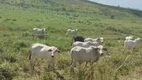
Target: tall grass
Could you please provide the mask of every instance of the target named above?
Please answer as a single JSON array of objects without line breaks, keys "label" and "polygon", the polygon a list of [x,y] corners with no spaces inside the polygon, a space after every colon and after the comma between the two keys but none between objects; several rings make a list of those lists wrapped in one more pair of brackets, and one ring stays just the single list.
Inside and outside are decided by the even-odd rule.
[{"label": "tall grass", "polygon": [[[123,53],[123,45],[124,37],[129,35],[133,35],[136,37],[141,37],[142,29],[141,31],[142,18],[136,15],[128,12],[130,10],[109,7],[96,4],[89,3],[85,1],[75,0],[70,1],[70,0],[57,1],[55,0],[44,0],[40,1],[36,0],[30,0],[32,1],[26,0],[23,1],[19,0],[3,0],[0,4],[0,79],[5,80],[29,80],[27,79],[34,80],[58,80],[56,79],[74,80],[126,80],[127,79],[132,80],[128,77],[134,77],[131,79],[135,79],[135,75],[137,74],[137,71],[135,73],[135,69],[139,72],[141,68],[142,63],[141,62],[142,56],[141,50],[142,45],[139,45],[133,54],[130,49]],[[84,69],[84,64],[80,65],[76,63],[75,73],[71,73],[69,68],[71,61],[71,57],[69,53],[71,48],[72,40],[72,35],[65,35],[67,28],[79,29],[79,33],[78,35],[95,38],[98,37],[104,37],[104,41],[103,45],[108,48],[112,54],[111,58],[106,55],[102,56],[98,62],[92,65],[88,64]],[[56,70],[57,71],[53,72],[47,68],[47,64],[46,60],[43,60],[37,57],[35,64],[35,72],[32,76],[31,73],[28,57],[30,53],[30,45],[34,43],[40,43],[57,46],[61,50],[61,54],[57,55]],[[33,27],[43,28],[47,28],[47,33],[46,38],[42,38],[36,37],[31,36]],[[120,11],[123,10],[124,12]]]}]

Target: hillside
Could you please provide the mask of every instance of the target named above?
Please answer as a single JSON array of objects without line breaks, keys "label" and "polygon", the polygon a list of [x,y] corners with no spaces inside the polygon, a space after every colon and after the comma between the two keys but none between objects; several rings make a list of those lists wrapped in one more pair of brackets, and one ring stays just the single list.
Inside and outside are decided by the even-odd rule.
[{"label": "hillside", "polygon": [[[101,26],[106,25],[110,27],[113,23],[113,27],[114,26],[118,25],[123,27],[125,24],[125,27],[129,26],[133,24],[137,23],[141,24],[141,17],[142,11],[133,10],[120,8],[118,7],[105,6],[103,5],[90,2],[89,2],[85,0],[57,0],[59,1],[51,0],[22,0],[2,0],[0,1],[1,5],[1,12],[0,17],[1,15],[1,21],[5,23],[0,24],[3,26],[12,26],[16,25],[17,26],[21,25],[21,27],[24,26],[41,26],[43,27],[48,26],[53,24],[51,23],[58,24],[62,24],[62,25],[67,27],[66,25],[70,24],[68,27],[72,26],[77,27],[83,26],[85,27],[89,25],[94,26]],[[73,25],[74,23],[78,23],[80,24],[79,26]],[[124,22],[124,21],[127,23],[121,24],[121,21]],[[25,23],[29,22],[28,23],[28,24]],[[67,23],[69,24],[64,24]],[[84,24],[86,25],[81,25]],[[52,19],[51,17],[52,15]],[[6,24],[5,22],[6,20]]]},{"label": "hillside", "polygon": [[26,8],[33,8],[33,7],[41,9],[46,9],[58,11],[76,12],[85,13],[95,13],[107,16],[113,16],[111,15],[118,16],[122,16],[120,17],[131,15],[135,16],[142,17],[142,11],[127,9],[122,8],[118,7],[105,6],[105,5],[98,4],[91,2],[90,2],[86,0],[57,0],[59,1],[51,0],[25,0],[21,1],[23,0],[1,0],[0,3],[2,4],[6,4],[8,5]]},{"label": "hillside", "polygon": [[[132,35],[136,38],[138,37],[142,37],[142,11],[135,10],[116,7],[108,6],[87,1],[88,0],[0,0],[0,80],[31,80],[56,80],[62,77],[66,80],[88,80],[89,76],[92,76],[93,80],[127,80],[125,79],[134,80],[141,80],[140,74],[141,70],[142,62],[141,63],[142,57],[141,49],[142,45],[138,45],[138,47],[132,53],[132,50],[127,50],[123,54],[123,47],[124,37]],[[67,28],[77,29],[76,28],[80,29],[78,35],[95,38],[100,37],[104,37],[104,41],[103,45],[108,48],[109,52],[111,52],[113,56],[109,57],[106,55],[102,56],[99,61],[95,64],[93,68],[89,68],[89,63],[86,69],[82,68],[81,69],[77,63],[75,70],[76,71],[74,74],[70,72],[69,67],[71,62],[71,58],[69,54],[66,54],[70,51],[72,42],[72,35],[65,35]],[[57,46],[61,50],[61,54],[57,58],[56,68],[57,68],[56,72],[51,72],[53,71],[47,69],[47,63],[43,60],[37,57],[35,64],[35,72],[32,76],[29,64],[29,60],[28,60],[30,52],[30,45],[37,42],[40,43]],[[47,34],[44,38],[36,37],[32,37],[32,29],[36,27],[39,28],[47,28]],[[80,66],[84,67],[84,65]]]}]

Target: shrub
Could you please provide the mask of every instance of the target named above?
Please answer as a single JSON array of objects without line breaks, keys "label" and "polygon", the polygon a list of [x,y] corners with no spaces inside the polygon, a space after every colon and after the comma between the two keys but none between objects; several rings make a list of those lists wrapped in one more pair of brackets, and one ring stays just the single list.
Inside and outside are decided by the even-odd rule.
[{"label": "shrub", "polygon": [[116,17],[113,15],[112,14],[111,19],[114,19]]},{"label": "shrub", "polygon": [[5,61],[6,62],[3,62],[0,66],[0,79],[3,80],[12,80],[14,75],[15,75],[13,69],[12,71],[13,67],[12,69],[9,63]]}]

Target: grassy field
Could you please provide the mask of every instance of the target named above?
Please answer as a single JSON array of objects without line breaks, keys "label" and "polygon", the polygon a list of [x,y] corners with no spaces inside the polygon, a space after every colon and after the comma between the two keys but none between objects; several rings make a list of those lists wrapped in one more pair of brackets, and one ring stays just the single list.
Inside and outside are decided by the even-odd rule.
[{"label": "grassy field", "polygon": [[[66,80],[142,80],[141,74],[142,68],[142,53],[141,46],[142,42],[141,41],[136,50],[132,54],[132,50],[127,50],[124,55],[123,50],[123,44],[125,36],[134,35],[135,38],[140,37],[142,38],[142,11],[127,9],[122,8],[118,7],[107,6],[86,1],[87,0],[1,0],[0,3],[0,80],[57,80],[63,78]],[[75,73],[70,72],[69,68],[71,61],[71,56],[67,53],[71,50],[72,36],[70,35],[66,36],[65,33],[68,28],[79,29],[79,35],[84,36],[95,38],[100,37],[104,37],[104,41],[103,45],[108,48],[112,54],[111,58],[106,55],[102,56],[98,62],[94,64],[92,69],[88,64],[87,68],[83,69],[84,63],[80,66],[77,64],[75,68]],[[30,52],[30,45],[36,42],[56,46],[63,52],[57,56],[57,60],[56,67],[57,69],[55,73],[47,69],[47,65],[46,61],[39,58],[36,59],[35,66],[35,74],[31,75],[28,56]],[[47,28],[47,34],[46,38],[40,38],[36,37],[34,38],[31,36],[33,27],[43,28]]]}]

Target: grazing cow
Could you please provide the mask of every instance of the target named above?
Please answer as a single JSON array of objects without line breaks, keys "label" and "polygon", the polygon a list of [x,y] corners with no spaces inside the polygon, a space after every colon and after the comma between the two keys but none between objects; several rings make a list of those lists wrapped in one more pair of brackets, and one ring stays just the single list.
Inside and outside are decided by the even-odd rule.
[{"label": "grazing cow", "polygon": [[44,28],[41,29],[37,28],[33,28],[33,35],[36,36],[34,35],[44,36],[46,33],[46,29]]},{"label": "grazing cow", "polygon": [[75,42],[77,41],[84,42],[84,39],[86,39],[82,36],[73,36],[74,43]]},{"label": "grazing cow", "polygon": [[32,45],[31,48],[31,53],[29,57],[30,63],[32,70],[34,69],[33,62],[34,64],[34,58],[35,56],[39,56],[39,57],[47,59],[48,63],[48,67],[50,67],[52,64],[53,70],[54,70],[56,55],[58,53],[60,53],[59,49],[57,47],[44,45],[45,44],[36,43]]},{"label": "grazing cow", "polygon": [[139,44],[138,43],[141,39],[142,38],[138,38],[134,40],[132,40],[128,39],[124,41],[124,52],[126,48],[127,50],[128,48],[132,49],[137,48],[135,47]]},{"label": "grazing cow", "polygon": [[78,42],[74,42],[72,45],[72,47],[78,46],[83,47],[87,47],[85,48],[92,46],[98,46],[100,44],[97,42],[92,42],[90,41],[86,42],[82,42],[76,41]]},{"label": "grazing cow", "polygon": [[67,29],[66,35],[70,34],[69,33],[73,35],[73,36],[77,36],[78,30],[79,29],[72,30],[74,29]]},{"label": "grazing cow", "polygon": [[104,39],[105,38],[102,37],[94,39],[90,38],[86,38],[85,37],[84,42],[92,41],[90,42],[96,42],[103,43]]},{"label": "grazing cow", "polygon": [[124,38],[127,40],[131,40],[135,37],[131,35]]},{"label": "grazing cow", "polygon": [[98,61],[100,57],[103,53],[102,49],[103,50],[108,50],[101,45],[97,47],[91,46],[87,48],[82,47],[78,46],[75,47],[71,49],[70,53],[71,53],[72,60],[70,68],[70,70],[74,72],[74,66],[76,62],[79,62],[80,64],[84,62],[92,62],[90,63]]}]

